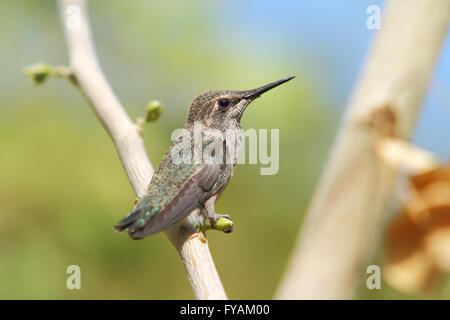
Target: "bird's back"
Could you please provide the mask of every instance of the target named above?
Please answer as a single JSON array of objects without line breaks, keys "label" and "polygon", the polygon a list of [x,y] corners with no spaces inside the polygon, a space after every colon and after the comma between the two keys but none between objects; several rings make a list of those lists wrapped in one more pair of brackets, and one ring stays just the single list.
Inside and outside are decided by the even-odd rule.
[{"label": "bird's back", "polygon": [[171,202],[189,178],[195,171],[198,168],[199,164],[174,163],[171,158],[172,146],[166,153],[156,170],[152,178],[146,194],[140,198],[129,214],[122,219],[116,226],[116,230],[121,231],[130,231],[130,228],[139,227],[143,227],[150,219],[156,215]]},{"label": "bird's back", "polygon": [[129,214],[122,219],[116,226],[116,230],[121,231],[128,231],[133,238],[138,238],[161,231],[176,222],[182,219],[195,209],[201,207],[206,200],[216,193],[222,191],[229,179],[228,165],[200,162],[179,163],[173,161],[173,148],[177,143],[175,142],[164,156],[153,176],[147,192],[136,204]]}]

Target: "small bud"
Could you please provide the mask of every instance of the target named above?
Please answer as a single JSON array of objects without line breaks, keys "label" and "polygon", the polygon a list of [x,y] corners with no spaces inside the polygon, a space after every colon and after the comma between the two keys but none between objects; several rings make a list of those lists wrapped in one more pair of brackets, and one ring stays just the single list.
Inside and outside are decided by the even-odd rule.
[{"label": "small bud", "polygon": [[39,63],[30,66],[24,69],[25,74],[27,75],[31,82],[35,85],[40,85],[44,83],[47,79],[50,76],[54,74],[54,71],[52,67],[44,63]]},{"label": "small bud", "polygon": [[149,102],[146,108],[146,114],[145,121],[148,122],[153,122],[157,120],[161,115],[163,110],[163,107],[160,101],[156,100]]},{"label": "small bud", "polygon": [[230,219],[224,218],[219,218],[216,222],[214,226],[214,229],[221,230],[221,231],[225,231],[229,230],[233,227],[233,223]]}]

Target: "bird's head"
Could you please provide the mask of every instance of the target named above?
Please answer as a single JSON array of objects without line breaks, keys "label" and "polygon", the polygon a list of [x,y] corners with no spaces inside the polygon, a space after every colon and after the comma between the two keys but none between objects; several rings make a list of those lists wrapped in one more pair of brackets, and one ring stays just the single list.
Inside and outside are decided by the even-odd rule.
[{"label": "bird's head", "polygon": [[294,78],[294,75],[257,88],[248,90],[221,90],[207,91],[197,96],[191,104],[189,112],[187,126],[194,125],[194,122],[201,121],[204,126],[208,128],[222,130],[227,129],[231,124],[235,123],[239,124],[242,115],[247,106],[258,97],[264,93]]}]

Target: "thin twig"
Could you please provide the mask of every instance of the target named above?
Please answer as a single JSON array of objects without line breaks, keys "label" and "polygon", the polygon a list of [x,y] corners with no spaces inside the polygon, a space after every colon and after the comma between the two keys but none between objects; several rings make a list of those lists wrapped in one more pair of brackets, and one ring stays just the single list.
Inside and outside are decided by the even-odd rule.
[{"label": "thin twig", "polygon": [[[153,174],[153,168],[146,154],[143,142],[135,127],[109,85],[100,68],[92,39],[88,17],[86,0],[59,0],[60,14],[70,57],[70,66],[78,86],[112,139],[116,148],[126,173],[137,196],[140,197],[144,195]],[[185,221],[168,229],[165,233],[179,253],[184,264],[195,295],[199,299],[227,299],[225,292],[212,259],[207,242],[197,232],[187,218]]]}]

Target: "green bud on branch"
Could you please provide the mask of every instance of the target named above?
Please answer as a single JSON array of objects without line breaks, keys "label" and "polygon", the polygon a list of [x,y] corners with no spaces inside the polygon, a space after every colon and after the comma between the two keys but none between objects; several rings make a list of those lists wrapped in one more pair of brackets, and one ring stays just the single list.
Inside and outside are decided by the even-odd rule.
[{"label": "green bud on branch", "polygon": [[157,100],[153,100],[147,104],[146,111],[145,121],[148,122],[153,122],[157,120],[161,115],[163,111],[163,107],[161,102]]},{"label": "green bud on branch", "polygon": [[31,82],[35,85],[40,85],[44,83],[47,79],[50,76],[54,74],[54,71],[52,67],[44,63],[38,63],[33,65],[32,65],[24,69],[24,73],[27,75]]},{"label": "green bud on branch", "polygon": [[24,72],[30,80],[34,85],[42,85],[50,77],[59,77],[66,78],[76,85],[76,81],[74,76],[71,71],[68,67],[62,66],[53,67],[45,63],[37,63],[25,68]]}]

